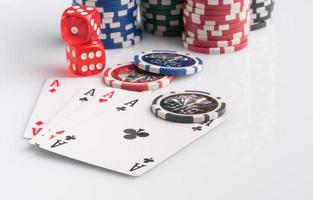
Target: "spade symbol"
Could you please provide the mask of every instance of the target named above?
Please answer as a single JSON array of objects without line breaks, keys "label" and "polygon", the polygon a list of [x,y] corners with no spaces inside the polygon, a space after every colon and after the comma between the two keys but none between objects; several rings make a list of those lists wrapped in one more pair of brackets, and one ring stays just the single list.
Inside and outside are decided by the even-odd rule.
[{"label": "spade symbol", "polygon": [[83,97],[83,98],[78,99],[83,102],[89,101],[88,100],[88,98],[87,97]]}]

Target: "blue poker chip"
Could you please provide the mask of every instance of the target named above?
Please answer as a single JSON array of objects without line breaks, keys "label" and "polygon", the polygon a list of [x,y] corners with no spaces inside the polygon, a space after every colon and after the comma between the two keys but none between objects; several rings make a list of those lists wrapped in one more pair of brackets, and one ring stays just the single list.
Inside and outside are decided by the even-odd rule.
[{"label": "blue poker chip", "polygon": [[123,38],[121,41],[117,41],[117,39],[113,40],[101,40],[103,44],[106,49],[114,49],[125,48],[130,47],[138,43],[139,43],[142,38],[142,32],[140,28],[137,33],[130,39],[124,40]]},{"label": "blue poker chip", "polygon": [[[133,6],[133,4],[137,4],[137,0],[133,0],[121,1],[118,0],[114,1],[90,1],[82,0],[82,4],[88,6],[90,6],[100,8],[105,12],[108,11],[118,11],[132,8]],[[76,0],[77,3],[80,0]]]},{"label": "blue poker chip", "polygon": [[[117,18],[127,16],[132,16],[136,15],[133,13],[136,13],[137,15],[138,8],[137,4],[133,4],[133,6],[127,9],[123,10],[115,11],[113,10],[100,12],[101,19],[102,18]],[[97,8],[100,10],[102,9]]]},{"label": "blue poker chip", "polygon": [[[137,20],[134,21],[129,23],[116,22],[109,24],[101,24],[100,27],[103,31],[105,33],[109,31],[112,32],[120,32],[135,28],[140,26]],[[105,31],[106,30],[108,31]]]},{"label": "blue poker chip", "polygon": [[164,75],[180,76],[181,75],[189,75],[199,73],[202,69],[203,61],[199,58],[186,53],[174,51],[162,50],[152,50],[154,51],[142,52],[134,56],[134,62],[137,66],[139,68],[146,71],[157,74]]},{"label": "blue poker chip", "polygon": [[[136,34],[140,28],[139,27],[135,27],[133,28],[128,30],[120,31],[113,32],[113,31],[102,30],[100,36],[99,34],[99,39],[112,39],[120,37],[126,37],[126,39],[129,35],[134,34]],[[106,32],[103,31],[108,31]]]},{"label": "blue poker chip", "polygon": [[126,24],[134,21],[137,20],[137,10],[135,10],[129,15],[121,17],[117,17],[109,18],[103,17],[101,18],[102,24],[109,24],[117,22],[124,23]]},{"label": "blue poker chip", "polygon": [[119,5],[119,6],[122,5],[129,4],[127,3],[134,1],[132,0],[78,0],[76,1],[87,2],[93,2],[102,4],[106,4]]},{"label": "blue poker chip", "polygon": [[129,23],[123,24],[125,23],[120,23],[116,22],[118,23],[107,24],[103,24],[101,25],[101,29],[102,33],[106,33],[119,32],[124,32],[129,30],[134,29],[139,27],[139,24],[137,20],[134,21]]},{"label": "blue poker chip", "polygon": [[106,34],[102,33],[99,35],[99,39],[105,40],[108,41],[112,40],[113,41],[127,40],[131,39],[140,33],[137,32],[142,31],[138,28],[135,28],[130,30],[122,32],[114,32],[108,33]]}]

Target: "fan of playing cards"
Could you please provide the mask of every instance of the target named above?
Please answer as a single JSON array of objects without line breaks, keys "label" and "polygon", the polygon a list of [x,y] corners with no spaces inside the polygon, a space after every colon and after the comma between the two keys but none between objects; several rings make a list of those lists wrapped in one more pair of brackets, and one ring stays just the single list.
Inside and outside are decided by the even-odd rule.
[{"label": "fan of playing cards", "polygon": [[226,106],[222,99],[205,92],[189,90],[160,95],[150,91],[136,92],[106,86],[100,78],[51,78],[46,81],[25,132],[23,137],[31,139],[30,143],[48,151],[97,166],[133,176],[138,176],[148,171],[180,150],[223,122],[223,116]]}]

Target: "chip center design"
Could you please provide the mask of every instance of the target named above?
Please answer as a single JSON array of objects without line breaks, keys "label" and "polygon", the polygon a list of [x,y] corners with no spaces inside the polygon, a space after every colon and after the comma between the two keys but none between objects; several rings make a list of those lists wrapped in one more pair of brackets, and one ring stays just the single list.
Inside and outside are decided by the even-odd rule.
[{"label": "chip center design", "polygon": [[115,69],[112,74],[112,76],[118,80],[125,82],[134,83],[141,83],[152,82],[160,79],[164,77],[158,75],[149,73],[142,70],[138,69],[132,65],[128,65],[130,66],[126,66],[119,68]]},{"label": "chip center design", "polygon": [[163,99],[160,103],[162,108],[163,108],[168,111],[173,113],[190,115],[207,113],[208,112],[215,110],[218,106],[218,102],[214,99],[200,94],[190,93],[192,94],[179,94],[170,96]]},{"label": "chip center design", "polygon": [[197,63],[196,62],[194,59],[193,59],[189,57],[182,55],[174,53],[152,53],[150,54],[144,55],[142,58],[142,60],[153,65],[158,65],[164,67],[189,67]]}]

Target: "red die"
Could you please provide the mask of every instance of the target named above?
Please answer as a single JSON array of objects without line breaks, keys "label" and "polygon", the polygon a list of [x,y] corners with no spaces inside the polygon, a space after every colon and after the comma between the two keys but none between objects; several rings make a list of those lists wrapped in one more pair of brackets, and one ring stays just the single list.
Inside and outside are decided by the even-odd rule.
[{"label": "red die", "polygon": [[104,68],[106,63],[105,54],[105,50],[103,46],[101,41],[97,40],[87,44],[77,45],[67,45],[66,50],[67,65],[70,70],[74,73],[78,75],[86,76],[89,75],[94,75],[100,73]]},{"label": "red die", "polygon": [[66,43],[72,44],[82,44],[86,43],[90,41],[97,40],[99,39],[100,30],[100,26],[101,22],[99,12],[95,8],[86,6],[72,6],[64,11],[61,20],[61,33],[62,37]]}]

